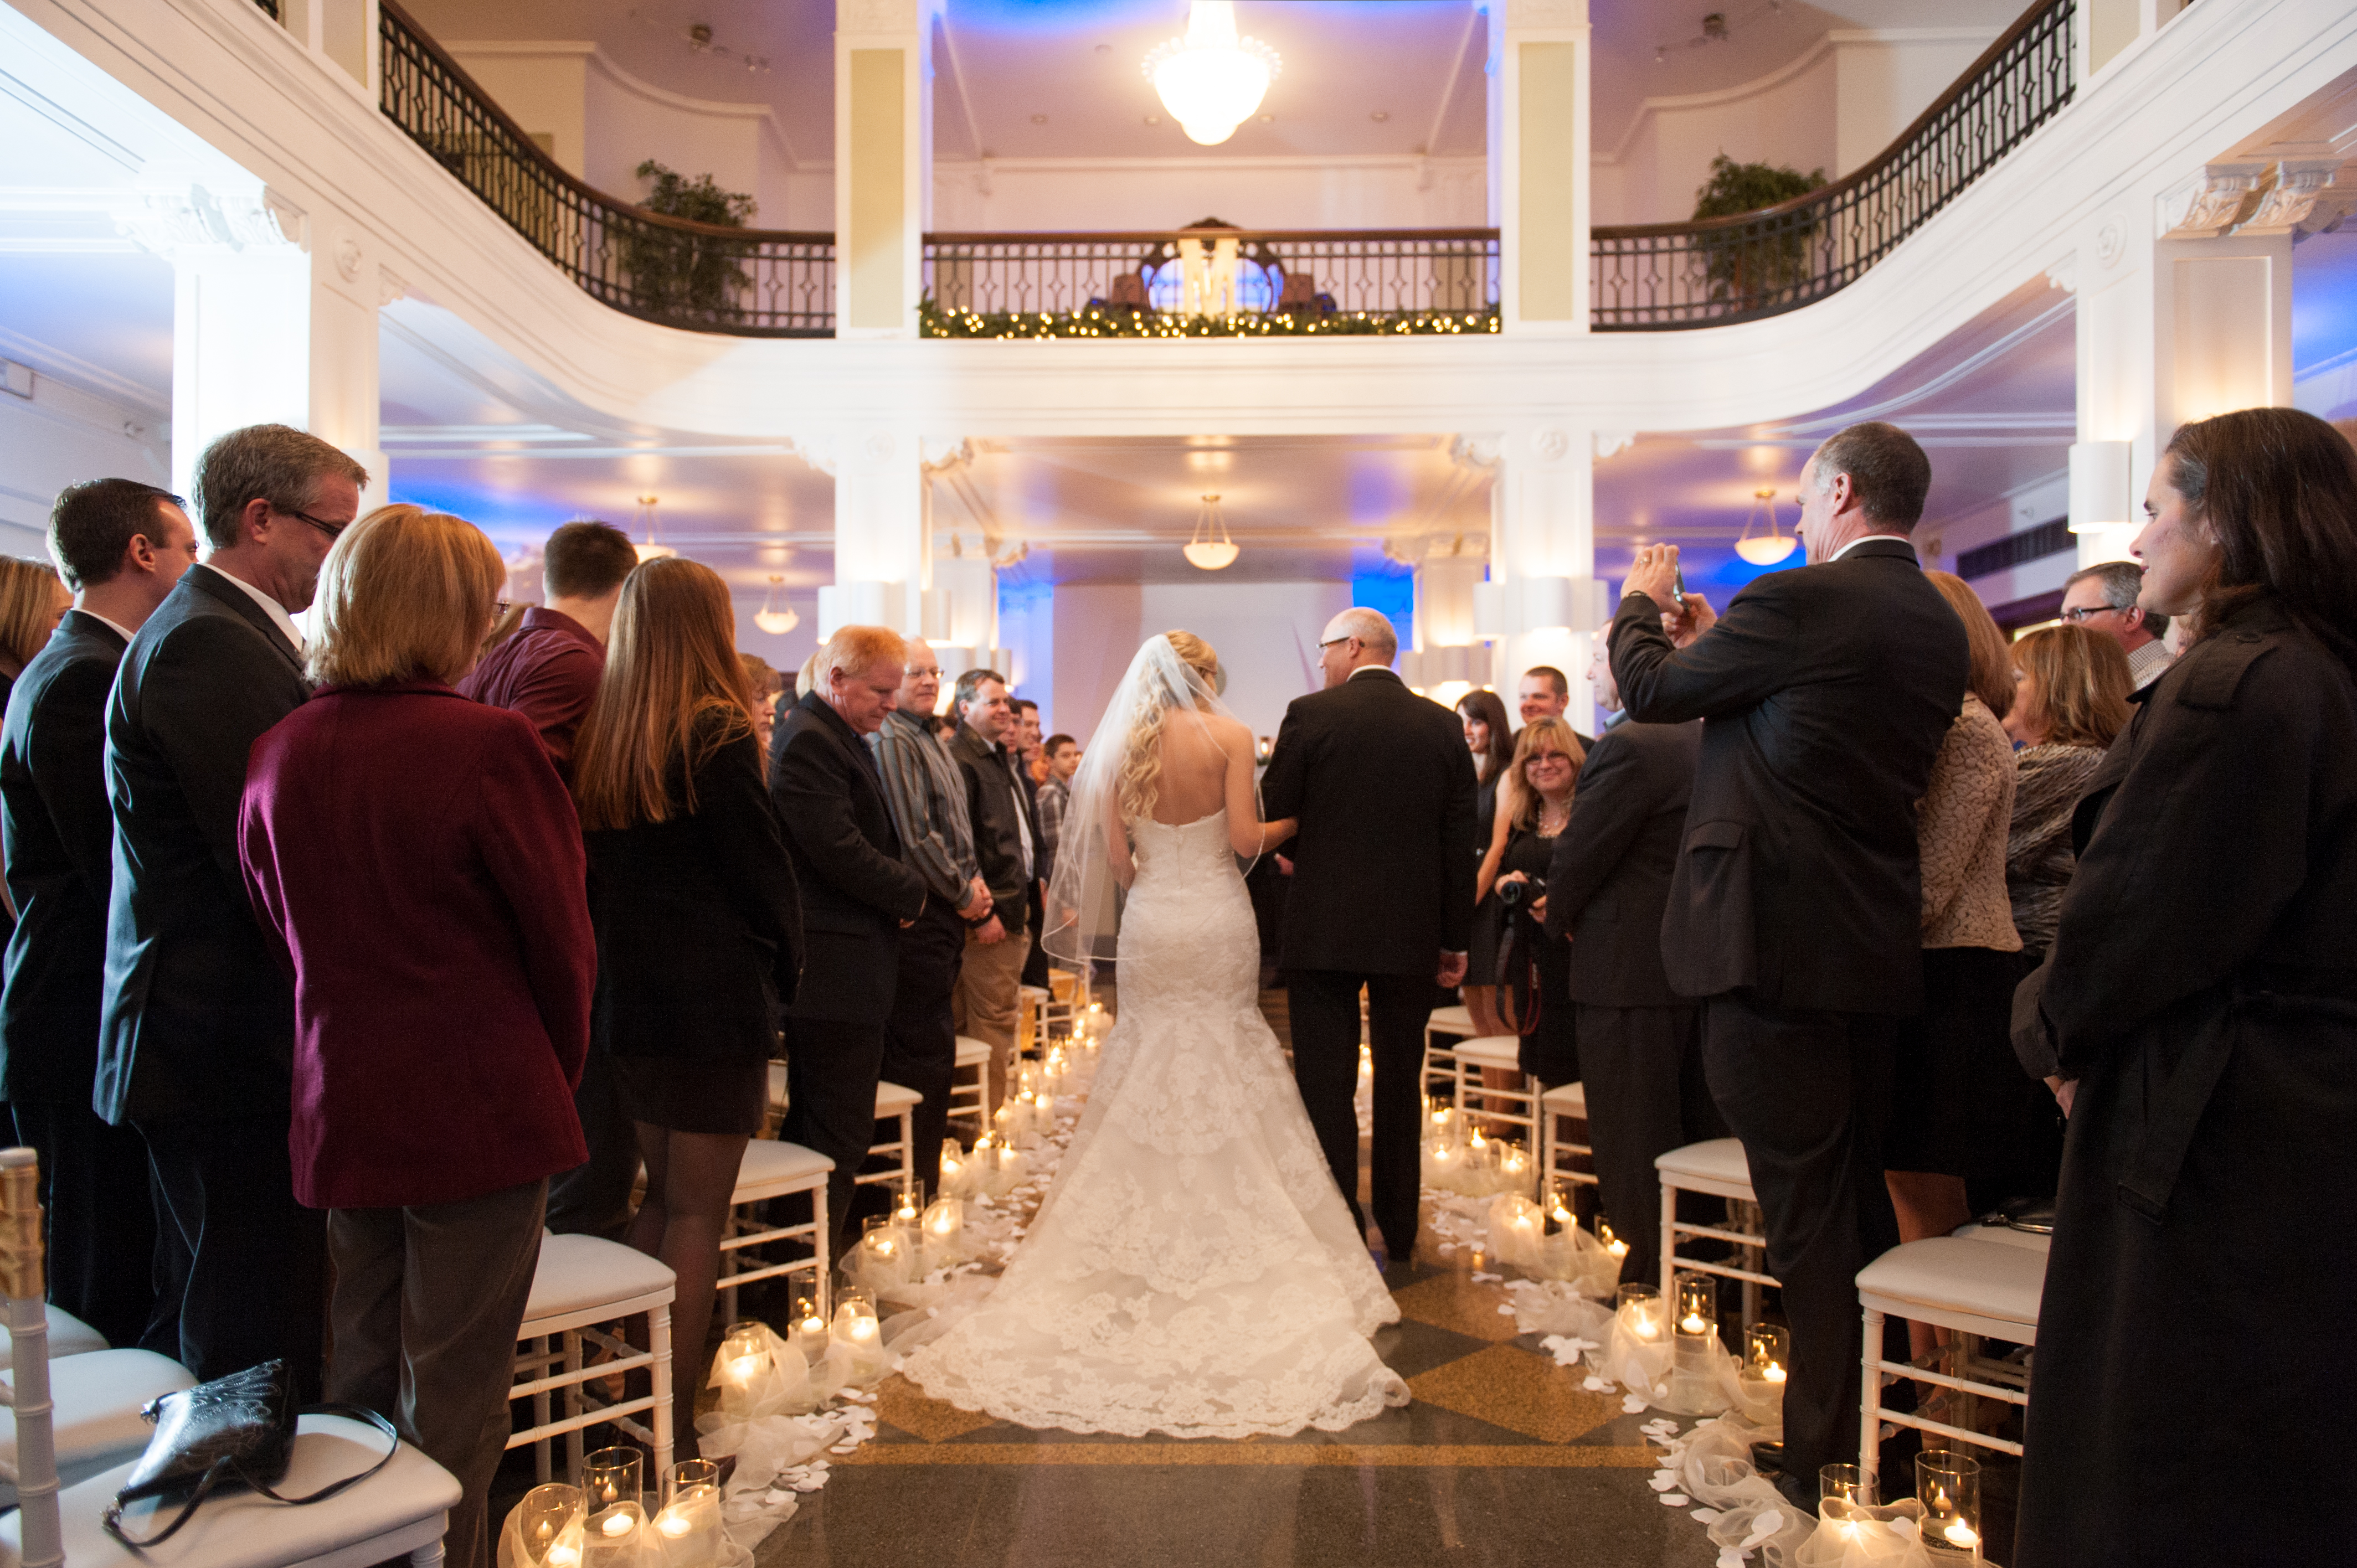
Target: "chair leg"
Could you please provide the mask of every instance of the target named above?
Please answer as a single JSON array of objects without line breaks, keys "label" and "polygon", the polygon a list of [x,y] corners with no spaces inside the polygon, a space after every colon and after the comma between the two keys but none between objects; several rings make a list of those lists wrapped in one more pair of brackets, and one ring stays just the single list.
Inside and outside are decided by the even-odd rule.
[{"label": "chair leg", "polygon": [[412,1568],[440,1568],[446,1560],[442,1538],[438,1536],[432,1541],[413,1550],[407,1556]]},{"label": "chair leg", "polygon": [[[550,1442],[544,1438],[533,1444],[536,1481],[544,1486],[552,1480],[552,1454]],[[533,1425],[544,1428],[550,1421],[551,1404],[549,1391],[544,1390],[533,1396]],[[549,1348],[549,1337],[542,1336],[532,1340],[534,1360],[540,1364],[534,1380],[546,1378],[549,1369],[544,1363]]]},{"label": "chair leg", "polygon": [[899,1115],[899,1134],[901,1175],[901,1185],[904,1191],[913,1179],[914,1159],[913,1127],[913,1109],[904,1109]]},{"label": "chair leg", "polygon": [[1869,1307],[1862,1309],[1862,1344],[1861,1420],[1859,1463],[1869,1501],[1878,1497],[1878,1481],[1880,1373],[1876,1367],[1883,1337],[1885,1314]]},{"label": "chair leg", "polygon": [[674,1448],[671,1316],[668,1305],[660,1304],[650,1309],[650,1346],[652,1358],[653,1424],[656,1474],[668,1478],[672,1466]]},{"label": "chair leg", "polygon": [[[564,1334],[564,1365],[566,1371],[576,1375],[576,1380],[568,1382],[565,1391],[565,1415],[568,1420],[582,1413],[585,1399],[577,1375],[584,1369],[586,1363],[581,1335],[577,1329],[568,1329]],[[578,1487],[582,1483],[585,1452],[583,1430],[576,1428],[565,1434],[566,1483]]]},{"label": "chair leg", "polygon": [[1661,1183],[1660,1251],[1661,1291],[1664,1302],[1674,1303],[1675,1219],[1679,1190],[1666,1176]]}]

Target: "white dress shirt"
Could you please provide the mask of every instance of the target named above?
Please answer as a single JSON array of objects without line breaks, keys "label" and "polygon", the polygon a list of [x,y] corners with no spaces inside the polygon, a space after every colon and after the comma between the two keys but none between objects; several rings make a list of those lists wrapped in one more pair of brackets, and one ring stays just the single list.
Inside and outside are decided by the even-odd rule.
[{"label": "white dress shirt", "polygon": [[272,596],[247,582],[225,571],[209,567],[219,576],[241,589],[263,607],[296,651],[300,652],[304,647],[303,636],[286,609]]}]

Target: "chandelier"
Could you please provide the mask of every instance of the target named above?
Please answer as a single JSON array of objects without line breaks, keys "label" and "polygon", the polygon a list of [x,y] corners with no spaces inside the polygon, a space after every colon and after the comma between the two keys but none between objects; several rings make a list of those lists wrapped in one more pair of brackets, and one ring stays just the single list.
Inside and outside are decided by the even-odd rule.
[{"label": "chandelier", "polygon": [[1764,489],[1755,491],[1755,499],[1735,549],[1741,560],[1755,565],[1771,565],[1787,559],[1799,542],[1794,536],[1780,532],[1773,505],[1774,489]]},{"label": "chandelier", "polygon": [[633,528],[643,527],[646,541],[634,546],[640,563],[677,555],[677,550],[660,542],[658,522],[656,514],[659,498],[653,495],[643,495],[636,498],[638,509]]},{"label": "chandelier", "polygon": [[1182,551],[1186,559],[1199,569],[1212,571],[1223,570],[1238,557],[1240,548],[1232,542],[1219,509],[1220,495],[1206,494],[1201,497],[1202,506],[1197,516],[1193,536]]},{"label": "chandelier", "polygon": [[783,635],[792,630],[799,623],[799,616],[790,606],[780,609],[775,603],[778,589],[784,580],[780,574],[771,574],[769,578],[770,589],[762,607],[753,618],[758,628],[762,631],[775,635]]},{"label": "chandelier", "polygon": [[1192,0],[1185,37],[1166,41],[1147,55],[1143,67],[1165,105],[1194,143],[1208,145],[1222,143],[1258,109],[1281,64],[1275,50],[1258,40],[1238,37],[1232,0]]}]

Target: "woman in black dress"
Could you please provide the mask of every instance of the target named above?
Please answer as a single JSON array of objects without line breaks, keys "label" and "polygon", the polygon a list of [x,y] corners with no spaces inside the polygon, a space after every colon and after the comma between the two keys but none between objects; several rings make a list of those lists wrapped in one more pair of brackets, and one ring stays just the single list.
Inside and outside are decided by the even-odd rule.
[{"label": "woman in black dress", "polygon": [[2190,645],[2141,703],[2077,813],[2084,837],[2046,966],[2026,984],[2015,1014],[2056,1056],[2070,1122],[2027,1421],[2015,1568],[2175,1563],[2316,1568],[2351,1559],[2345,1533],[2319,1520],[2315,1457],[2337,1451],[2357,1388],[2345,1291],[2357,1268],[2357,459],[2332,426],[2298,410],[2262,407],[2180,427],[2156,468],[2134,553],[2147,566],[2139,601],[2148,611],[2190,617]]},{"label": "woman in black dress", "polygon": [[[1468,693],[1456,703],[1478,774],[1476,862],[1486,857],[1492,835],[1500,781],[1508,769],[1514,736],[1505,705],[1496,692],[1481,689]],[[1509,1033],[1496,1002],[1497,922],[1477,916],[1470,933],[1467,976],[1461,991],[1478,1036],[1491,1036]]]},{"label": "woman in black dress", "polygon": [[1502,784],[1491,845],[1477,884],[1483,909],[1494,911],[1506,973],[1498,998],[1510,1029],[1522,1034],[1521,1069],[1548,1088],[1578,1079],[1567,944],[1544,932],[1544,881],[1556,840],[1569,820],[1576,780],[1586,755],[1575,733],[1563,720],[1540,718],[1525,727],[1517,737],[1512,765]]},{"label": "woman in black dress", "polygon": [[679,557],[643,564],[626,579],[615,615],[603,681],[576,746],[573,784],[588,846],[591,908],[600,958],[592,1048],[608,1051],[647,1167],[647,1194],[628,1234],[630,1246],[662,1260],[678,1277],[672,1318],[677,1365],[673,1432],[682,1457],[695,1454],[693,1418],[728,1205],[748,1141],[762,1128],[780,1004],[791,996],[799,976],[802,929],[793,870],[764,782],[749,680],[734,650],[733,611],[725,582],[709,568]]}]

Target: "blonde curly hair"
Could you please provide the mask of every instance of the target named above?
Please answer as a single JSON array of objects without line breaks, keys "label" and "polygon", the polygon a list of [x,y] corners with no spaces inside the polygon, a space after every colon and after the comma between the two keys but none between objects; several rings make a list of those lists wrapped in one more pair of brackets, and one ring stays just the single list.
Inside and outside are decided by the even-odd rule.
[{"label": "blonde curly hair", "polygon": [[[1157,802],[1162,759],[1159,739],[1171,703],[1166,694],[1148,687],[1141,692],[1137,707],[1131,716],[1128,750],[1116,778],[1115,791],[1124,821],[1150,819]],[[1215,650],[1200,638],[1186,630],[1173,630],[1161,634],[1182,662],[1215,694],[1224,689],[1225,678]]]}]

